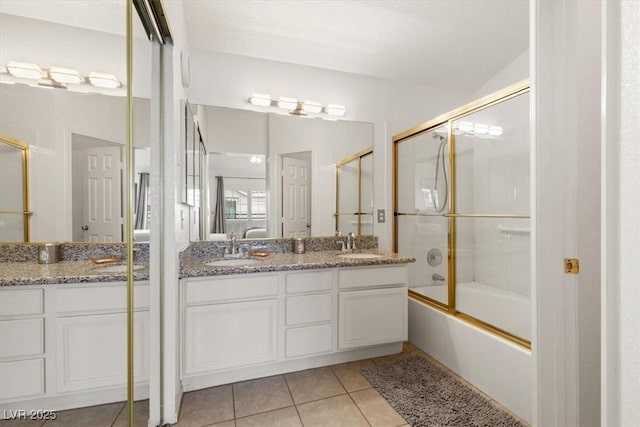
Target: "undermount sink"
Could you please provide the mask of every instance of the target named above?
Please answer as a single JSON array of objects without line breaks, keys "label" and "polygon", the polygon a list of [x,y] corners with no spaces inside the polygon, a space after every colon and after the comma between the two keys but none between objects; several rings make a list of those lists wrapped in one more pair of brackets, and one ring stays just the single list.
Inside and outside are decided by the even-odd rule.
[{"label": "undermount sink", "polygon": [[[98,268],[97,267],[96,272],[105,273],[117,273],[126,272],[127,270],[127,265],[125,264],[120,264],[118,265],[111,265],[103,267]],[[144,265],[133,265],[133,270],[136,270],[144,268]]]},{"label": "undermount sink", "polygon": [[383,256],[378,254],[358,253],[348,253],[346,254],[342,254],[338,255],[339,258],[352,259],[373,259],[380,258]]},{"label": "undermount sink", "polygon": [[260,260],[252,259],[222,259],[220,260],[213,261],[206,263],[207,266],[220,267],[243,266],[247,266],[255,264],[260,263]]}]

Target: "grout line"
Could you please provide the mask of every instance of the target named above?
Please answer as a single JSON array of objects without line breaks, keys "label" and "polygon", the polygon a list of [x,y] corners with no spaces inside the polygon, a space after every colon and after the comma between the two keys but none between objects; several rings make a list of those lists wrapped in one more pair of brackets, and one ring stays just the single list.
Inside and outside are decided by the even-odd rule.
[{"label": "grout line", "polygon": [[357,403],[355,401],[351,395],[352,394],[348,394],[349,398],[355,406],[359,412],[363,417],[369,426],[372,426],[371,422],[369,420],[364,413]]},{"label": "grout line", "polygon": [[232,398],[232,405],[233,415],[234,425],[235,423],[236,416],[235,397],[235,389],[234,385],[239,383],[237,382],[231,384]]},{"label": "grout line", "polygon": [[290,397],[299,419],[301,425],[304,427],[304,423],[301,416],[297,405],[294,399],[288,382],[285,374],[282,375],[288,390]]},{"label": "grout line", "polygon": [[111,424],[109,424],[113,427],[117,421],[119,417],[122,413],[126,407],[126,402],[125,402],[118,413],[116,414],[115,418]]}]

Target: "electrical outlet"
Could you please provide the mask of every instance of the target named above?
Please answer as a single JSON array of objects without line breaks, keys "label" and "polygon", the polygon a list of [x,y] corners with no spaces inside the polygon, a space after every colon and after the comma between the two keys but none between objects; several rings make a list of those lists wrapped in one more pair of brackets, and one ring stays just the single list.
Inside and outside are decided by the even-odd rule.
[{"label": "electrical outlet", "polygon": [[384,209],[380,209],[378,210],[377,211],[377,222],[380,223],[385,223],[386,214]]}]

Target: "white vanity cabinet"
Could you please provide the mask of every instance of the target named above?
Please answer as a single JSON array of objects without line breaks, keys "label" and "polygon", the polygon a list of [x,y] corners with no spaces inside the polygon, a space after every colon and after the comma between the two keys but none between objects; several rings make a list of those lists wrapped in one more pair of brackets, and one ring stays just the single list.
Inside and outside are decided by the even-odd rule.
[{"label": "white vanity cabinet", "polygon": [[339,329],[338,333],[340,350],[406,340],[408,335],[407,294],[407,269],[403,266],[389,267],[346,269],[338,271],[339,302]]},{"label": "white vanity cabinet", "polygon": [[45,339],[44,296],[43,289],[26,289],[9,289],[0,291],[0,401],[38,397],[45,393]]},{"label": "white vanity cabinet", "polygon": [[[126,284],[121,282],[105,283],[13,286],[0,288],[0,410],[54,409],[58,410],[126,400],[127,370],[127,357]],[[134,318],[134,380],[136,384],[136,398],[143,398],[148,394],[149,362],[149,318],[148,283],[135,283],[134,292],[135,311]]]},{"label": "white vanity cabinet", "polygon": [[402,350],[402,342],[407,339],[407,270],[404,264],[389,265],[229,275],[181,279],[181,310],[182,386],[187,391],[238,381],[397,353]]},{"label": "white vanity cabinet", "polygon": [[[56,294],[56,391],[63,392],[90,390],[103,387],[126,386],[127,364],[127,341],[126,286],[121,284],[111,285],[90,286],[75,285],[57,289]],[[134,382],[139,383],[148,381],[149,376],[148,367],[149,352],[148,335],[148,285],[135,285],[134,290]]]},{"label": "white vanity cabinet", "polygon": [[200,279],[188,279],[183,281],[182,294],[184,303],[182,343],[183,353],[183,375],[187,377],[207,372],[273,361],[277,359],[278,327],[278,276],[274,274],[257,274],[255,275],[234,275]]}]

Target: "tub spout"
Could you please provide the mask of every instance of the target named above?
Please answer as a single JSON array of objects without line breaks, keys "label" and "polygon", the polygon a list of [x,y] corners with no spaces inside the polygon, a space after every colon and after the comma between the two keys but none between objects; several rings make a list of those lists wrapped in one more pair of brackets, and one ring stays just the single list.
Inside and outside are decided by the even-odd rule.
[{"label": "tub spout", "polygon": [[435,272],[432,276],[432,280],[435,281],[445,281],[445,278],[443,276],[436,273]]}]

